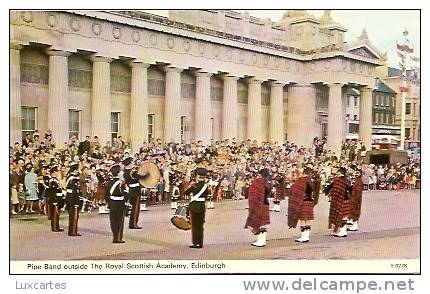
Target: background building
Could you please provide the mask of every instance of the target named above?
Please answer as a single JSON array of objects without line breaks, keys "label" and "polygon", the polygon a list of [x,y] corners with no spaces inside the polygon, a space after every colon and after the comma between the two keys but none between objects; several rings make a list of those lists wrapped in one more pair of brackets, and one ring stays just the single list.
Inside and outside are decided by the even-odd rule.
[{"label": "background building", "polygon": [[[405,149],[420,147],[420,128],[421,124],[420,119],[420,76],[415,74],[411,71],[407,71],[406,80],[407,88],[405,98]],[[401,87],[403,83],[399,70],[394,68],[388,68],[387,74],[383,81],[396,91],[396,114],[395,118],[396,124],[400,126],[401,122],[401,110],[402,92]]]},{"label": "background building", "polygon": [[396,97],[397,93],[378,78],[375,82],[375,87],[373,92],[372,113],[373,120],[372,131],[372,135],[373,143],[377,145],[382,144],[388,144],[392,147],[396,147],[400,141],[400,124],[396,120]]},{"label": "background building", "polygon": [[27,132],[52,130],[57,146],[61,146],[71,136],[97,135],[102,145],[120,134],[135,149],[151,137],[160,138],[165,142],[184,142],[229,139],[281,142],[286,139],[309,147],[314,137],[327,135],[328,147],[338,153],[347,132],[346,121],[346,94],[351,87],[360,92],[359,112],[360,122],[358,136],[369,149],[372,132],[372,91],[377,69],[386,63],[386,56],[372,45],[365,30],[354,42],[344,43],[345,27],[334,21],[327,10],[320,19],[302,10],[287,10],[279,22],[251,17],[245,12],[218,10],[171,11],[169,18],[136,11],[11,11],[10,80],[11,143],[19,140]]}]

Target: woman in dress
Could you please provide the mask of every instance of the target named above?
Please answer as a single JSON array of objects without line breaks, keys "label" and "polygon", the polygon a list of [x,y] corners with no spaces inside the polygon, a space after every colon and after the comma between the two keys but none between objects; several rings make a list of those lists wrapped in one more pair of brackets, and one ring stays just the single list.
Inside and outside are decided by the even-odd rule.
[{"label": "woman in dress", "polygon": [[36,173],[34,172],[34,168],[32,164],[28,163],[26,166],[26,173],[24,182],[26,191],[26,199],[27,205],[26,212],[29,213],[35,213],[34,209],[33,211],[33,206],[35,202],[39,200],[38,196],[37,191],[38,178]]}]

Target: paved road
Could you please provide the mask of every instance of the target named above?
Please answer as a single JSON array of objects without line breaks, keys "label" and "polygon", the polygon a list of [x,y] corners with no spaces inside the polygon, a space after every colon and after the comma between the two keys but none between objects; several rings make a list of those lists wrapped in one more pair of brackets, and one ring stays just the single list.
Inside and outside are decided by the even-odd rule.
[{"label": "paved road", "polygon": [[[50,222],[43,216],[19,216],[11,219],[11,260],[58,260],[151,259],[295,259],[325,260],[330,259],[390,259],[419,258],[420,250],[420,190],[411,191],[386,191],[364,192],[363,197],[363,208],[359,232],[352,233],[345,239],[338,239],[330,236],[330,232],[327,228],[328,203],[323,196],[316,209],[316,219],[313,223],[310,244],[295,244],[293,240],[299,236],[298,229],[287,229],[286,205],[285,200],[281,206],[281,213],[271,212],[271,223],[268,234],[268,245],[263,248],[255,248],[249,245],[255,239],[248,230],[243,229],[247,215],[246,201],[224,201],[216,204],[216,209],[207,211],[205,230],[205,246],[202,250],[189,249],[190,232],[176,229],[169,221],[173,213],[167,205],[151,207],[149,212],[142,212],[140,222],[144,230],[130,230],[126,228],[124,232],[126,244],[113,244],[107,215],[89,214],[81,214],[79,221],[79,231],[82,237],[68,237],[66,231],[61,233],[50,233]],[[67,214],[61,217],[62,226],[67,229]]]}]

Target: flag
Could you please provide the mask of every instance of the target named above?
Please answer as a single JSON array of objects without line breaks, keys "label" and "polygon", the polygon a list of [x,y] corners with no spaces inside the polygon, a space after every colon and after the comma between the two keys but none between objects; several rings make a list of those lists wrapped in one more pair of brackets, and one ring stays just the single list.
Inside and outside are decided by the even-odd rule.
[{"label": "flag", "polygon": [[409,53],[413,53],[413,48],[410,47],[406,44],[403,45],[397,44],[397,49],[401,51]]}]

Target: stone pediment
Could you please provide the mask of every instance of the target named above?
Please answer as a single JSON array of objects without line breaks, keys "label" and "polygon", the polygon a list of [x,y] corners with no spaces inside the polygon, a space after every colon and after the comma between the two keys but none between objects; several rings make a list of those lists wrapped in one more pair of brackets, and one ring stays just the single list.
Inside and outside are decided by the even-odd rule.
[{"label": "stone pediment", "polygon": [[380,57],[374,52],[371,49],[364,45],[364,46],[349,50],[348,52],[349,52],[356,55],[368,58],[375,59],[380,59]]}]

